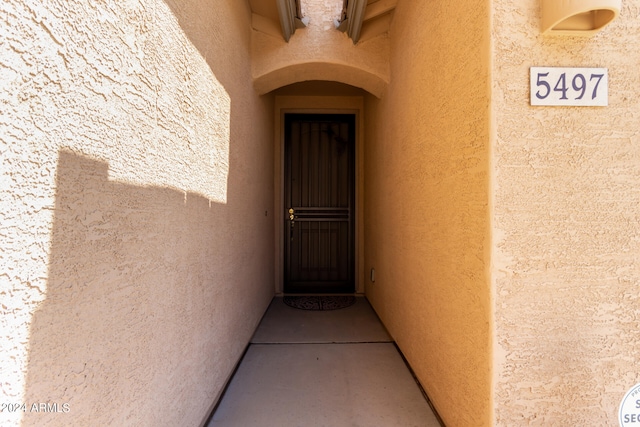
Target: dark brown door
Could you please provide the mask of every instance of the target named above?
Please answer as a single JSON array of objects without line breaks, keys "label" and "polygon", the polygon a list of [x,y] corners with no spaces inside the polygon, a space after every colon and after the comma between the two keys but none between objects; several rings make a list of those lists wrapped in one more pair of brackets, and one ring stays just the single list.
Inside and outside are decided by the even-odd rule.
[{"label": "dark brown door", "polygon": [[285,114],[285,202],[286,206],[285,231],[285,276],[284,291],[290,293],[317,293],[354,292],[354,265],[355,115]]}]

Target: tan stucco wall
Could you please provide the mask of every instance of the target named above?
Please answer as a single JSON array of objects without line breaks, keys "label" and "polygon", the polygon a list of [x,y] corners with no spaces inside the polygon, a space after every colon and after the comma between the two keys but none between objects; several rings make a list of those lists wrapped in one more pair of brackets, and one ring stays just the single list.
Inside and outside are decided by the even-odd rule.
[{"label": "tan stucco wall", "polygon": [[[590,38],[541,37],[539,0],[398,1],[390,33],[355,45],[332,25],[341,1],[315,0],[304,3],[310,27],[298,30],[290,42],[251,29],[251,13],[245,1],[159,1],[100,3],[8,0],[1,4],[0,85],[0,294],[1,300],[0,391],[2,402],[70,404],[67,414],[1,413],[1,425],[197,425],[214,403],[276,287],[280,235],[274,228],[282,207],[273,191],[280,185],[277,122],[273,96],[257,97],[282,85],[316,79],[334,80],[369,90],[363,108],[335,98],[323,108],[364,110],[359,188],[364,188],[364,209],[359,209],[359,290],[373,267],[377,278],[365,290],[448,426],[484,425],[616,425],[616,410],[624,391],[640,380],[636,363],[640,359],[639,280],[640,172],[640,59],[635,54],[640,32],[640,2],[624,1],[621,17],[600,34]],[[529,67],[534,65],[608,67],[610,106],[603,108],[529,107]],[[307,99],[277,107],[314,109]]]},{"label": "tan stucco wall", "polygon": [[[259,98],[252,87],[250,59],[251,28],[249,8],[245,1],[212,2],[200,0],[167,3],[157,0],[125,2],[41,1],[8,0],[0,4],[2,34],[0,48],[0,290],[2,321],[0,345],[1,402],[27,403],[26,413],[2,411],[0,425],[81,425],[194,426],[202,421],[227,380],[273,294],[273,97]],[[68,404],[68,413],[30,413],[32,403]]]},{"label": "tan stucco wall", "polygon": [[489,79],[488,2],[483,0],[459,2],[440,1],[399,1],[391,31],[390,85],[380,101],[369,95],[365,104],[365,252],[365,266],[376,270],[376,280],[367,286],[367,295],[414,370],[447,426],[487,426],[491,424],[491,369],[490,293],[488,275],[489,185]]},{"label": "tan stucco wall", "polygon": [[[594,37],[541,37],[539,0],[493,1],[493,106],[496,137],[493,159],[494,251],[492,274],[495,291],[495,425],[617,426],[617,410],[625,391],[640,381],[638,362],[640,358],[640,266],[638,262],[640,251],[640,62],[640,1],[623,1],[620,18]],[[608,67],[609,79],[609,107],[529,107],[529,66]]]},{"label": "tan stucco wall", "polygon": [[256,90],[262,94],[289,84],[312,80],[325,80],[341,82],[367,90],[377,96],[381,95],[389,80],[389,40],[385,34],[354,45],[351,39],[346,34],[336,30],[333,20],[340,17],[342,2],[331,0],[304,0],[303,5],[303,15],[310,20],[308,26],[297,30],[287,44],[283,38],[257,31],[253,31],[252,50],[253,56],[252,73]]}]

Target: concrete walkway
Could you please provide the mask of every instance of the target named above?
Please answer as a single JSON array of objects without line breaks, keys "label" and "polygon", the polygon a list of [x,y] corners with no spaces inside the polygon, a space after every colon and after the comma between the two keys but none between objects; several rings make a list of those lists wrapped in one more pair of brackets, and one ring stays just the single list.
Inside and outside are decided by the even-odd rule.
[{"label": "concrete walkway", "polygon": [[244,357],[226,392],[208,425],[215,427],[339,427],[343,426],[382,427],[400,426],[441,427],[398,351],[366,299],[358,298],[356,304],[347,308],[331,311],[309,311],[294,309],[284,304],[282,298],[275,298],[258,328]]}]

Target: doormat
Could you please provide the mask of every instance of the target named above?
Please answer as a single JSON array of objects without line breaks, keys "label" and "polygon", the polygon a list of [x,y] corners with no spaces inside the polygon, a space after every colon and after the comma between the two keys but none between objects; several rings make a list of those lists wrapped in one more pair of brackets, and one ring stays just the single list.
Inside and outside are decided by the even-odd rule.
[{"label": "doormat", "polygon": [[353,305],[356,301],[356,296],[283,296],[283,302],[287,305],[296,309],[321,311],[324,310],[333,310],[345,308]]}]

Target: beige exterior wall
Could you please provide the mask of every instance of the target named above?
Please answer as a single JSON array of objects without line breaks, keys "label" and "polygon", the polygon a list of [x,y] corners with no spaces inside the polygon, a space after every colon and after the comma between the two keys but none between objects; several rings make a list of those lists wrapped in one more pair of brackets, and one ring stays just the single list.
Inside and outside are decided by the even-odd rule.
[{"label": "beige exterior wall", "polygon": [[376,280],[367,286],[367,296],[407,358],[447,426],[487,426],[491,424],[491,339],[490,292],[488,276],[489,230],[489,62],[488,1],[455,2],[439,1],[400,1],[396,9],[391,34],[390,85],[380,101],[369,95],[365,104],[365,249],[365,266],[375,268]]},{"label": "beige exterior wall", "polygon": [[[539,0],[493,1],[493,111],[496,134],[493,162],[493,285],[495,292],[495,425],[564,425],[617,426],[618,406],[626,390],[640,381],[640,317],[640,266],[637,259],[640,252],[640,58],[638,54],[640,27],[640,1],[624,1],[620,17],[607,28],[593,37],[541,37]],[[606,67],[609,73],[609,107],[529,107],[529,66]]]},{"label": "beige exterior wall", "polygon": [[[0,290],[2,321],[0,345],[1,402],[27,403],[27,412],[1,413],[0,425],[97,425],[178,426],[197,425],[203,420],[234,367],[273,294],[273,97],[258,98],[252,86],[250,58],[250,11],[246,2],[179,1],[144,0],[131,2],[37,1],[8,0],[1,4],[0,86]],[[68,413],[30,413],[32,403],[68,404]]]},{"label": "beige exterior wall", "polygon": [[[361,133],[359,157],[358,290],[363,289],[414,369],[447,426],[616,425],[617,407],[625,391],[640,380],[639,266],[640,186],[640,61],[636,54],[640,24],[640,1],[624,1],[621,17],[601,33],[589,38],[540,36],[540,1],[468,0],[463,2],[398,0],[390,33],[355,44],[332,26],[341,1],[308,0],[304,12],[311,22],[286,44],[280,37],[251,30],[251,12],[246,1],[154,0],[107,3],[8,0],[1,4],[0,85],[0,288],[1,306],[0,372],[2,401],[70,405],[66,414],[0,413],[1,425],[198,425],[216,399],[279,283],[281,206],[278,126],[284,109],[357,111]],[[601,66],[609,69],[609,107],[529,107],[529,66]],[[267,96],[258,95],[291,83],[324,79],[350,84],[373,93],[367,96],[336,86],[293,86]],[[368,281],[371,267],[376,271],[376,282]]]}]

